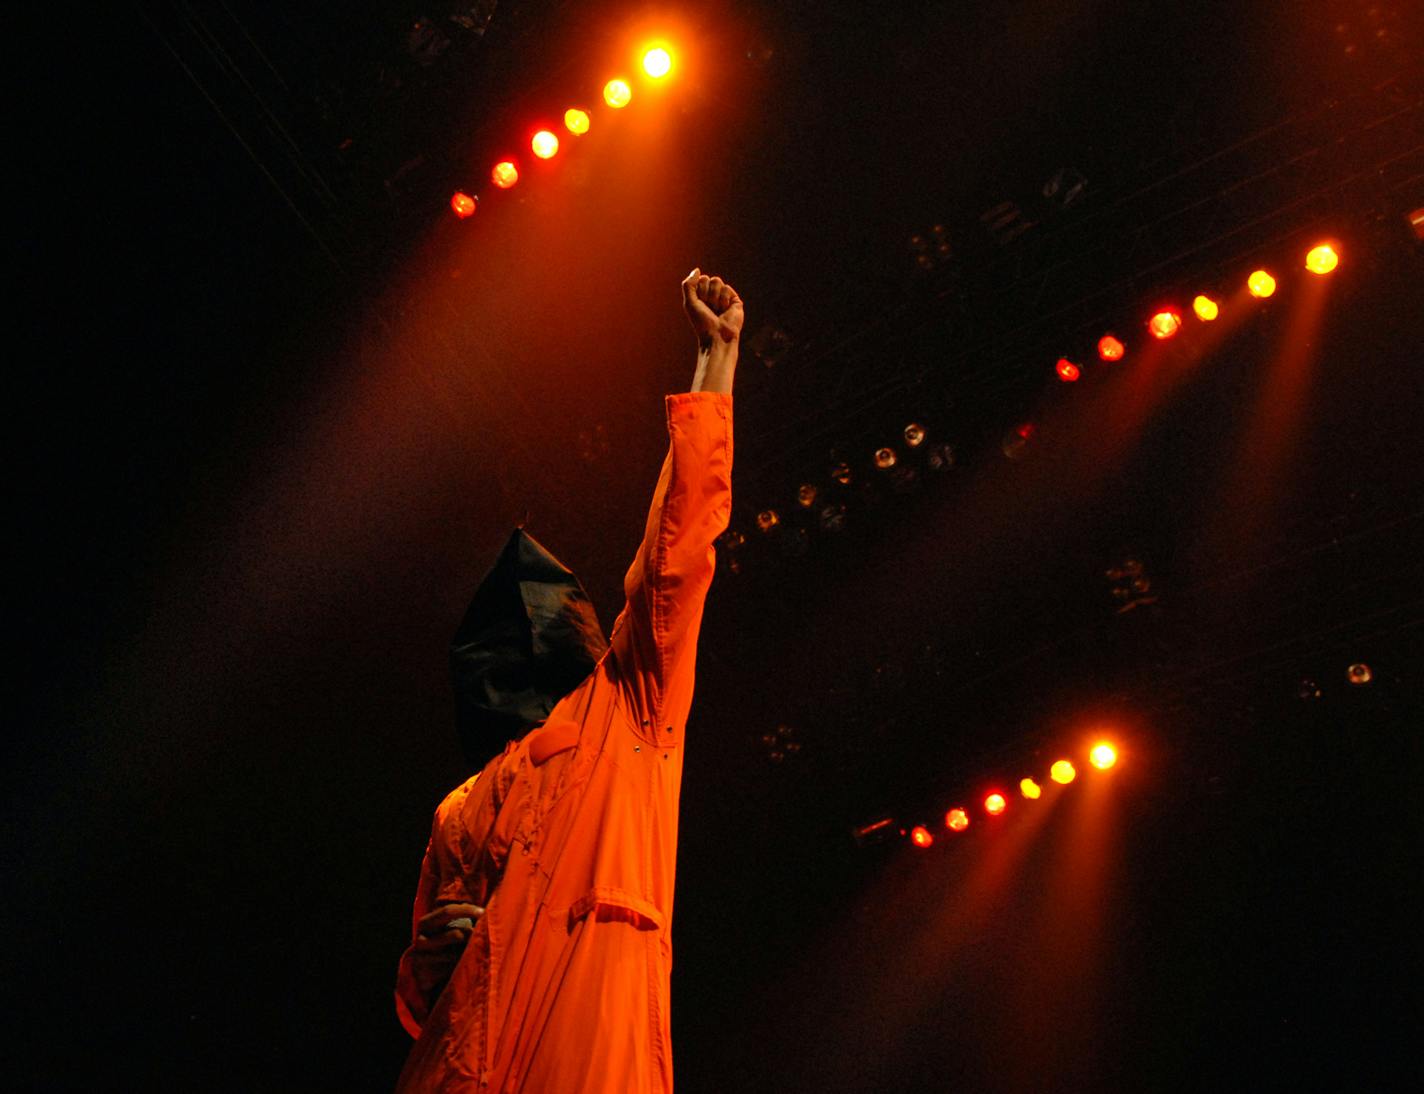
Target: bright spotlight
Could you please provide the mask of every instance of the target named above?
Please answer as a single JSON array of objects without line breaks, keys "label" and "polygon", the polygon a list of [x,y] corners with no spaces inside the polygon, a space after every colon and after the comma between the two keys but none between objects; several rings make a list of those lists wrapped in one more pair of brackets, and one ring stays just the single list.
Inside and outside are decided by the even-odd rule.
[{"label": "bright spotlight", "polygon": [[1314,247],[1306,257],[1305,266],[1309,271],[1318,275],[1326,274],[1332,271],[1338,266],[1339,256],[1332,246],[1325,244]]},{"label": "bright spotlight", "polygon": [[1167,339],[1173,337],[1179,330],[1181,323],[1179,315],[1171,310],[1164,310],[1154,315],[1148,323],[1151,334],[1158,339]]},{"label": "bright spotlight", "polygon": [[513,186],[518,182],[519,174],[516,164],[512,161],[506,160],[496,164],[491,172],[491,179],[495,186],[502,189],[507,189]]},{"label": "bright spotlight", "polygon": [[1106,770],[1114,766],[1117,760],[1117,752],[1113,745],[1104,741],[1094,745],[1090,752],[1090,761],[1097,769]]},{"label": "bright spotlight", "polygon": [[1050,771],[1050,777],[1056,782],[1064,786],[1076,779],[1076,770],[1071,762],[1065,759],[1061,759],[1053,764]]},{"label": "bright spotlight", "polygon": [[643,55],[642,64],[643,70],[650,78],[657,79],[663,78],[670,72],[672,65],[671,55],[667,49],[660,46],[656,46],[647,50]]},{"label": "bright spotlight", "polygon": [[970,819],[966,810],[962,808],[953,808],[946,813],[945,823],[947,828],[955,832],[962,832],[970,825]]},{"label": "bright spotlight", "polygon": [[1276,281],[1269,273],[1263,270],[1256,270],[1247,279],[1248,288],[1252,295],[1261,298],[1267,298],[1274,294],[1276,287]]},{"label": "bright spotlight", "polygon": [[1080,368],[1074,363],[1066,358],[1059,358],[1054,369],[1061,380],[1065,382],[1072,382],[1078,380],[1081,374]]},{"label": "bright spotlight", "polygon": [[913,845],[919,848],[927,848],[933,844],[934,840],[932,833],[925,827],[921,825],[913,828],[910,834],[910,838]]},{"label": "bright spotlight", "polygon": [[1114,361],[1122,359],[1125,353],[1125,345],[1118,339],[1109,333],[1098,341],[1098,352],[1101,359],[1105,361]]},{"label": "bright spotlight", "polygon": [[996,816],[1001,814],[1005,811],[1007,803],[1003,795],[996,792],[987,796],[984,801],[985,810],[991,815]]},{"label": "bright spotlight", "polygon": [[1042,793],[1042,788],[1031,778],[1026,777],[1019,782],[1020,789],[1023,796],[1028,799],[1038,799]]},{"label": "bright spotlight", "polygon": [[1219,317],[1219,306],[1216,301],[1205,295],[1197,295],[1193,301],[1193,309],[1198,318],[1205,322],[1213,321]]},{"label": "bright spotlight", "polygon": [[564,122],[567,129],[576,136],[580,136],[588,132],[590,127],[590,117],[586,111],[576,108],[570,108],[564,114]]},{"label": "bright spotlight", "polygon": [[632,92],[628,83],[621,79],[613,79],[606,84],[603,91],[604,100],[609,106],[615,109],[620,109],[628,105],[632,96]]},{"label": "bright spotlight", "polygon": [[539,130],[531,140],[531,147],[535,155],[542,159],[548,159],[552,157],[558,152],[559,144],[557,136],[549,130]]},{"label": "bright spotlight", "polygon": [[457,191],[451,198],[450,204],[453,212],[461,219],[466,219],[475,213],[477,206],[477,199],[461,191]]}]

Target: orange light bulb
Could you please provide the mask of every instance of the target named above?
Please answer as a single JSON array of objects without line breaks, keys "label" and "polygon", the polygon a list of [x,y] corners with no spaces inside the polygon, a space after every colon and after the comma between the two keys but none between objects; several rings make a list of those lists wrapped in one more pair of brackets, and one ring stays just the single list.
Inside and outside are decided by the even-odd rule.
[{"label": "orange light bulb", "polygon": [[461,219],[466,219],[475,213],[477,206],[477,202],[475,198],[461,191],[457,191],[451,198],[450,205],[455,215]]},{"label": "orange light bulb", "polygon": [[1121,341],[1112,335],[1106,335],[1098,341],[1098,352],[1101,359],[1105,361],[1114,361],[1122,359],[1125,353],[1125,346]]},{"label": "orange light bulb", "polygon": [[1181,323],[1180,317],[1173,311],[1167,310],[1155,314],[1148,323],[1149,329],[1153,336],[1159,339],[1167,339],[1173,337],[1179,330]]},{"label": "orange light bulb", "polygon": [[519,174],[516,164],[512,161],[506,160],[496,164],[491,172],[491,179],[495,186],[502,189],[507,189],[513,186],[518,182]]}]

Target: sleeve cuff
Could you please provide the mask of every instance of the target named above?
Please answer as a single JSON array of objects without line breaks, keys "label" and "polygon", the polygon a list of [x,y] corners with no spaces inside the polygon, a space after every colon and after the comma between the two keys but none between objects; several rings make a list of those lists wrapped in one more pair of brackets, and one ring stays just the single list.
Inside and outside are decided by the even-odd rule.
[{"label": "sleeve cuff", "polygon": [[687,421],[715,415],[730,416],[733,396],[729,393],[713,392],[686,392],[665,395],[665,406],[669,425],[679,421]]}]

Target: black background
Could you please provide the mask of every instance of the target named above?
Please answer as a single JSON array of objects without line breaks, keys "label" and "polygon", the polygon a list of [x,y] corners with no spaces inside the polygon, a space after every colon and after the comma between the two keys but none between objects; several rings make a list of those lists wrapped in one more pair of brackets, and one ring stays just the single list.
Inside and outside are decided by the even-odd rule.
[{"label": "black background", "polygon": [[[12,210],[15,531],[4,917],[10,1085],[39,1089],[389,1089],[407,1049],[389,997],[431,809],[460,778],[443,649],[481,573],[519,519],[576,569],[610,623],[663,445],[660,395],[685,388],[693,364],[676,285],[693,263],[728,276],[748,300],[750,330],[784,324],[795,347],[773,370],[745,354],[738,386],[737,526],[751,538],[734,574],[723,551],[703,636],[683,803],[673,992],[677,1077],[683,1090],[1401,1088],[1416,1079],[1421,619],[1421,257],[1403,215],[1420,204],[1418,20],[1402,6],[1036,3],[692,5],[664,11],[579,3],[499,4],[483,40],[461,39],[428,68],[405,52],[415,7],[318,4],[279,15],[235,5],[146,5],[26,28],[12,157],[24,187]],[[591,96],[653,26],[686,50],[675,82],[636,101],[505,194],[477,183],[540,113]],[[885,813],[911,824],[1047,765],[1101,728],[1116,734],[1124,762],[1005,816],[928,850],[853,845],[850,828]],[[752,527],[843,456],[857,467],[847,530],[788,558]],[[914,416],[957,447],[959,467],[904,494],[874,486],[868,455]],[[1238,308],[1230,333],[1148,349],[1139,324],[1157,303],[1203,286]],[[1083,355],[1106,328],[1128,333],[1129,357],[1068,389],[1050,377],[1058,353]],[[1145,562],[1158,600],[1117,615],[1102,572],[1127,556]],[[904,241],[938,222],[954,241],[953,277],[917,278]],[[1039,222],[1015,251],[995,248],[978,214],[1009,198]],[[1307,281],[1297,262],[1317,234],[1340,240],[1344,261],[1329,283]],[[1114,215],[1125,195],[1175,178],[1174,216]],[[1081,206],[1052,214],[1039,188],[1064,165],[1089,180]],[[1278,297],[1249,306],[1235,287],[1256,261],[1278,270]],[[1280,187],[1259,209],[1294,209],[1249,232],[1251,180],[1274,170]],[[1093,249],[1080,274],[1024,290],[1082,239]],[[1005,460],[999,438],[1024,419],[1039,427],[1024,459]],[[480,212],[458,223],[443,205],[455,184],[481,191]],[[771,763],[761,736],[790,725],[801,751]]]}]

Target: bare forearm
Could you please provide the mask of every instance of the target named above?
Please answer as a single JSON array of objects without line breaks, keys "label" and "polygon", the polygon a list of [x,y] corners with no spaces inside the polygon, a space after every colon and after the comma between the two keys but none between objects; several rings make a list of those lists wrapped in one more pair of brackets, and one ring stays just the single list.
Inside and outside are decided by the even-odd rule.
[{"label": "bare forearm", "polygon": [[739,341],[724,342],[719,340],[704,345],[699,348],[694,378],[691,388],[692,392],[711,392],[731,394],[739,349]]}]

